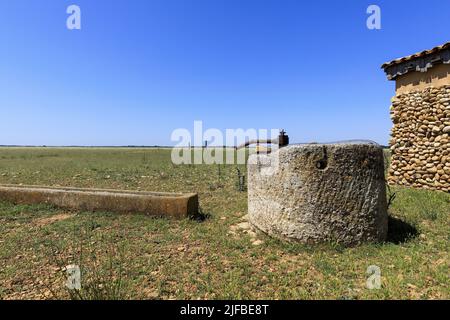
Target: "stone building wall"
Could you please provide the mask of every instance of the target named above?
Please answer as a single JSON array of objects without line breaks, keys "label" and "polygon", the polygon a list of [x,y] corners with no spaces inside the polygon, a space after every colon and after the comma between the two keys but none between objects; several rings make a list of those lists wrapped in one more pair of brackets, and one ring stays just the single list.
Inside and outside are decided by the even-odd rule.
[{"label": "stone building wall", "polygon": [[438,87],[430,87],[420,91],[414,91],[400,94],[392,99],[391,116],[394,123],[391,142],[392,160],[388,178],[388,183],[412,187],[445,191],[450,193],[450,84]]}]

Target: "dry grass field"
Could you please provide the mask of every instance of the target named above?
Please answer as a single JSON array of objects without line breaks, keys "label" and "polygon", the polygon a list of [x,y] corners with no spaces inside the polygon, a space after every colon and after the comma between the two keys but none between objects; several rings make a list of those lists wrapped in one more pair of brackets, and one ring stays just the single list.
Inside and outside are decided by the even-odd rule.
[{"label": "dry grass field", "polygon": [[[244,222],[247,209],[246,192],[239,192],[237,186],[237,167],[233,165],[174,166],[171,162],[169,149],[107,148],[0,148],[0,184],[18,184],[107,188],[174,192],[198,192],[204,219],[200,221],[189,220],[173,221],[137,215],[120,215],[109,213],[70,212],[47,206],[17,206],[0,201],[0,299],[427,299],[450,298],[449,262],[450,242],[450,194],[392,187],[396,196],[389,211],[391,216],[389,238],[386,243],[344,248],[334,244],[315,246],[285,243],[249,231]],[[78,264],[82,269],[82,290],[76,294],[65,289],[65,265]],[[366,289],[367,268],[372,265],[379,266],[381,271],[381,288],[373,290]],[[245,166],[239,168],[245,173]]]}]

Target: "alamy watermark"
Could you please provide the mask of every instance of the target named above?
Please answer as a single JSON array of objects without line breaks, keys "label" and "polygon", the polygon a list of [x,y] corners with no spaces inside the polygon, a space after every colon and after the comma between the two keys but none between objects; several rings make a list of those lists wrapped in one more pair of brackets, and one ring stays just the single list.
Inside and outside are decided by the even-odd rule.
[{"label": "alamy watermark", "polygon": [[250,153],[257,151],[253,149],[247,149],[247,144],[270,144],[270,150],[272,153],[278,149],[277,138],[281,130],[277,129],[226,129],[225,132],[215,128],[204,129],[202,121],[194,121],[193,132],[185,128],[180,128],[173,131],[171,135],[171,141],[177,143],[172,150],[171,158],[173,163],[178,165],[183,164],[246,164],[246,150],[250,150]]},{"label": "alamy watermark", "polygon": [[381,28],[381,8],[377,5],[371,5],[367,8],[366,13],[370,15],[367,19],[366,21],[366,25],[369,30],[380,30]]},{"label": "alamy watermark", "polygon": [[366,274],[369,275],[366,282],[366,286],[369,290],[380,289],[381,289],[381,268],[378,266],[374,265],[370,265],[366,270]]},{"label": "alamy watermark", "polygon": [[[77,5],[73,4],[67,7],[66,12],[69,16],[66,21],[67,29],[72,30],[81,30],[81,8]],[[366,21],[366,25],[369,30],[381,30],[381,8],[377,5],[373,4],[368,6],[366,12],[369,16]]]},{"label": "alamy watermark", "polygon": [[66,283],[66,287],[70,290],[80,290],[81,288],[81,270],[79,266],[75,265],[68,265],[70,266],[66,266],[67,279]]},{"label": "alamy watermark", "polygon": [[66,23],[67,29],[72,30],[81,30],[81,10],[79,6],[77,5],[71,5],[67,7],[66,13],[70,15],[69,16],[66,21]]}]

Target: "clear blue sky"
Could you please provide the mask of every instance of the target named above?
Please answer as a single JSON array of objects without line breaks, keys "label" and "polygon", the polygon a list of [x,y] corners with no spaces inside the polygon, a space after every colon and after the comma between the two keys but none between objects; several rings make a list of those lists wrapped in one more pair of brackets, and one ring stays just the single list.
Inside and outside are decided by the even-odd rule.
[{"label": "clear blue sky", "polygon": [[[345,1],[245,0],[0,0],[0,144],[55,145],[171,145],[170,134],[177,128],[192,129],[194,120],[203,120],[205,128],[286,128],[293,142],[341,140],[346,139],[371,139],[383,144],[387,144],[391,125],[389,117],[390,98],[394,95],[394,82],[388,82],[380,66],[385,61],[436,46],[450,40],[450,0]],[[82,12],[82,30],[69,31],[66,27],[66,8],[72,4],[80,5]],[[366,29],[366,9],[371,4],[380,5],[382,12],[382,29],[377,31]]]}]

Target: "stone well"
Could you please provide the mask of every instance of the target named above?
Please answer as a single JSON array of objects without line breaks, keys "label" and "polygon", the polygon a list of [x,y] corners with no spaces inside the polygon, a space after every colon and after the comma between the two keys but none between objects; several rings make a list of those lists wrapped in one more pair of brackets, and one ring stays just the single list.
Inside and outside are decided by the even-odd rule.
[{"label": "stone well", "polygon": [[383,151],[381,147],[374,143],[362,141],[363,142],[346,142],[330,144],[307,144],[287,146],[267,155],[251,155],[248,164],[248,199],[249,221],[252,226],[272,236],[282,239],[310,243],[334,242],[349,246],[367,242],[380,242],[386,240],[388,223]]}]

